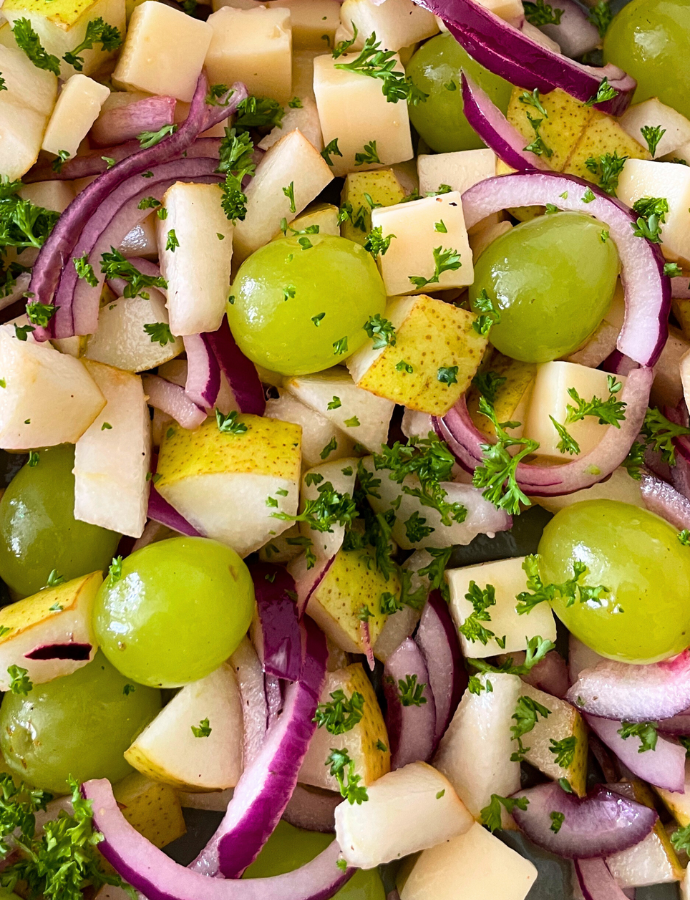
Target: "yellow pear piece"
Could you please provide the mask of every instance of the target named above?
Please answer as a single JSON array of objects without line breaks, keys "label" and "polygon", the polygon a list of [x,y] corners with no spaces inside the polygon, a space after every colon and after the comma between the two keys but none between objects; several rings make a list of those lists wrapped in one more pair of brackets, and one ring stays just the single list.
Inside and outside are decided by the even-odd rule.
[{"label": "yellow pear piece", "polygon": [[113,786],[114,795],[125,818],[136,830],[160,849],[168,845],[186,832],[186,828],[178,795],[171,786],[150,779],[138,772],[134,772]]},{"label": "yellow pear piece", "polygon": [[381,206],[386,207],[396,205],[404,199],[405,194],[393,170],[389,168],[374,171],[350,173],[346,176],[341,196],[342,205],[348,209],[352,208],[352,215],[341,224],[341,236],[363,245],[372,227],[371,212],[373,208]]},{"label": "yellow pear piece", "polygon": [[[511,429],[511,436],[521,437],[526,413],[537,370],[536,364],[513,360],[495,351],[482,363],[479,375],[491,379],[497,377],[493,398],[489,397],[494,407],[499,422],[510,421],[517,421],[521,423],[519,428]],[[490,438],[495,438],[495,429],[492,422],[479,412],[479,400],[482,395],[474,383],[467,392],[467,406],[474,423],[480,431]]]}]

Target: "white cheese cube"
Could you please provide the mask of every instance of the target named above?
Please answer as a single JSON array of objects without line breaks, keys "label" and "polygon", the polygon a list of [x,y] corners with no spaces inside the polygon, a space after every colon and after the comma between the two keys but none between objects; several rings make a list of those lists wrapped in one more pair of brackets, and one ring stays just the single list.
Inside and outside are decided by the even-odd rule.
[{"label": "white cheese cube", "polygon": [[18,193],[20,197],[46,209],[62,213],[75,197],[75,189],[69,181],[52,180],[43,182],[37,182],[23,186]]},{"label": "white cheese cube", "polygon": [[[311,97],[305,96],[299,100],[300,107],[286,107],[281,125],[273,128],[260,142],[258,146],[263,150],[268,150],[284,136],[297,128],[319,152],[323,149],[323,142],[320,123],[317,108],[315,102]],[[220,136],[225,136],[223,131]]]},{"label": "white cheese cube", "polygon": [[486,149],[479,149],[429,155],[422,154],[418,156],[417,164],[419,179],[419,190],[422,195],[438,191],[442,184],[450,186],[452,190],[462,193],[477,183],[496,174],[496,157],[492,150]]},{"label": "white cheese cube", "polygon": [[666,257],[690,263],[690,167],[683,164],[663,163],[648,160],[628,159],[625,164],[619,180],[617,194],[622,201],[632,207],[633,203],[642,197],[667,199],[669,207],[665,223],[661,226],[662,250]]},{"label": "white cheese cube", "polygon": [[319,51],[315,50],[294,50],[292,61],[292,90],[293,94],[301,99],[310,98],[315,101],[314,88],[314,59],[325,51],[330,44],[327,44],[325,40],[322,43],[323,49]]},{"label": "white cheese cube", "polygon": [[[241,260],[271,240],[279,230],[283,217],[289,223],[317,197],[333,177],[332,171],[320,154],[299,131],[295,130],[284,137],[269,150],[257,168],[255,176],[247,188],[247,213],[245,219],[235,223],[235,251]],[[284,192],[283,188],[289,189],[291,184],[295,206]]]},{"label": "white cheese cube", "polygon": [[[524,425],[523,436],[539,443],[539,448],[533,452],[535,456],[554,458],[559,460],[570,459],[574,456],[557,449],[560,437],[550,418],[565,426],[568,433],[580,446],[580,455],[586,455],[598,445],[609,425],[601,424],[596,416],[586,416],[582,420],[565,425],[569,405],[576,407],[576,402],[568,395],[568,389],[574,388],[583,400],[590,401],[595,396],[604,401],[609,397],[607,373],[581,365],[562,361],[555,361],[539,365]],[[621,376],[616,379],[624,384],[626,379]]]},{"label": "white cheese cube", "polygon": [[113,73],[113,81],[128,89],[136,89],[155,94],[168,95],[187,102],[191,101],[213,34],[211,25],[155,0],[146,0],[134,10],[118,63]]},{"label": "white cheese cube", "polygon": [[46,125],[46,117],[32,109],[25,107],[22,101],[13,102],[11,97],[3,91],[0,95],[0,173],[12,180],[19,179],[33,166],[37,159]]},{"label": "white cheese cube", "polygon": [[353,171],[362,171],[377,167],[377,163],[356,165],[355,155],[364,152],[366,145],[375,142],[376,153],[381,165],[389,166],[412,158],[413,152],[407,104],[403,101],[389,103],[382,92],[380,80],[358,73],[336,68],[336,64],[344,64],[358,55],[346,54],[335,61],[330,54],[314,59],[314,89],[325,145],[336,139],[342,156],[332,155],[333,174],[337,177]]},{"label": "white cheese cube", "polygon": [[269,7],[285,8],[290,11],[292,27],[293,47],[298,50],[307,49],[313,49],[323,51],[327,46],[323,36],[327,36],[331,46],[334,46],[334,38],[336,30],[340,22],[340,3],[336,0],[276,0],[270,3]]},{"label": "white cheese cube", "polygon": [[375,3],[370,0],[345,0],[341,8],[340,17],[349,37],[354,33],[353,26],[357,28],[358,36],[353,48],[360,48],[371,34],[375,34],[383,49],[396,51],[437,34],[439,30],[434,14],[416,4],[411,0],[386,0],[382,3]]},{"label": "white cheese cube", "polygon": [[[216,184],[177,183],[168,189],[163,199],[167,214],[165,219],[156,218],[156,226],[161,272],[168,284],[167,301],[170,327],[173,334],[180,336],[216,331],[221,326],[229,291],[234,228],[221,208],[222,192]],[[172,230],[175,237],[174,241],[170,236]]]},{"label": "white cheese cube", "polygon": [[231,84],[237,81],[244,82],[252,95],[271,97],[285,104],[292,96],[292,73],[291,69],[292,37],[290,12],[284,9],[260,7],[256,9],[242,10],[224,7],[211,15],[208,20],[213,35],[208,51],[205,64],[211,83]]},{"label": "white cheese cube", "polygon": [[0,71],[5,81],[6,91],[1,92],[14,103],[41,114],[46,117],[52,112],[57,94],[57,77],[51,72],[37,68],[23,51],[0,45]]},{"label": "white cheese cube", "polygon": [[556,637],[556,626],[553,614],[547,603],[536,605],[528,614],[519,615],[516,610],[517,594],[527,590],[527,579],[522,567],[524,557],[511,559],[448,570],[446,576],[450,591],[450,610],[457,628],[461,628],[474,611],[473,603],[466,598],[472,581],[484,592],[489,584],[494,587],[496,604],[486,609],[491,620],[479,622],[482,626],[496,635],[485,644],[478,640],[470,640],[460,633],[463,654],[470,658],[484,658],[504,652],[509,653],[527,649],[528,641],[535,636],[554,641]]},{"label": "white cheese cube", "polygon": [[417,286],[410,281],[410,277],[432,278],[436,268],[434,250],[440,247],[444,250],[452,249],[460,255],[461,267],[443,272],[427,289],[434,291],[455,288],[472,284],[474,279],[473,262],[462,208],[461,195],[455,191],[437,196],[372,210],[372,228],[381,227],[383,238],[395,234],[387,251],[377,258],[388,296],[417,293],[427,288]]},{"label": "white cheese cube", "polygon": [[662,103],[655,97],[629,107],[619,120],[621,127],[642,146],[646,146],[647,142],[642,132],[643,127],[657,127],[664,131],[653,155],[657,159],[671,153],[683,144],[690,141],[690,121],[674,109]]},{"label": "white cheese cube", "polygon": [[99,115],[103,104],[110,94],[109,88],[82,74],[75,74],[69,78],[63,86],[48,124],[43,140],[42,149],[57,155],[61,152],[67,152],[71,158],[75,156],[80,144]]}]

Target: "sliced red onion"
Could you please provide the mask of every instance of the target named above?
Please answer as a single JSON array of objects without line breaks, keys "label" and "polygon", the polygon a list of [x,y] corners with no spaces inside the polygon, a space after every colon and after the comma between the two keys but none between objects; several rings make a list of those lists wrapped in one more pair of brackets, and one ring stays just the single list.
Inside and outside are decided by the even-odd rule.
[{"label": "sliced red onion", "polygon": [[206,411],[192,402],[183,388],[156,375],[145,375],[143,379],[144,392],[148,395],[148,405],[160,410],[173,418],[185,429],[193,430],[199,427],[207,418]]},{"label": "sliced red onion", "polygon": [[89,660],[93,648],[90,643],[65,642],[38,646],[28,653],[24,654],[25,658],[35,660],[65,660],[84,661]]},{"label": "sliced red onion", "polygon": [[191,536],[203,536],[185,519],[160,495],[152,484],[150,490],[147,517],[184,535]]},{"label": "sliced red onion", "polygon": [[[390,744],[392,769],[397,769],[415,761],[426,761],[431,757],[435,745],[436,723],[436,710],[428,672],[421,650],[412,639],[406,638],[390,656],[384,665],[383,687],[387,705],[386,723]],[[416,676],[416,685],[424,685],[423,698],[427,701],[419,705],[403,705],[398,684]]]},{"label": "sliced red onion", "polygon": [[207,334],[188,335],[183,338],[188,364],[185,392],[190,401],[200,406],[211,409],[215,406],[221,384],[220,369]]},{"label": "sliced red onion", "polygon": [[189,867],[195,871],[213,877],[220,873],[227,878],[238,878],[257,856],[277,825],[289,801],[297,781],[299,771],[316,727],[314,717],[325,678],[328,652],[326,638],[313,621],[305,619],[302,626],[304,638],[300,679],[287,687],[284,711],[270,728],[260,753],[251,764],[244,769],[222,822],[209,844]]},{"label": "sliced red onion", "polygon": [[95,122],[90,131],[89,136],[93,146],[102,147],[117,145],[136,138],[143,132],[156,132],[165,126],[174,124],[176,98],[168,96],[151,96],[122,106],[113,108],[102,113]]},{"label": "sliced red onion", "polygon": [[[568,670],[564,659],[555,649],[548,652],[544,658],[525,675],[521,676],[523,680],[536,688],[561,699],[565,697],[569,686]],[[518,666],[521,662],[516,658],[513,662]],[[518,657],[518,653],[511,656]]]},{"label": "sliced red onion", "polygon": [[601,363],[600,367],[605,371],[614,374],[627,376],[638,364],[623,354],[618,350],[613,350],[611,354]]},{"label": "sliced red onion", "polygon": [[361,621],[360,626],[361,642],[367,662],[371,671],[373,671],[375,667],[375,660],[371,637],[371,633],[369,623],[368,621]]},{"label": "sliced red onion", "polygon": [[227,379],[241,412],[248,414],[263,415],[265,408],[265,399],[263,390],[256,367],[242,352],[237,345],[232,335],[226,317],[216,332],[205,335],[220,367]]},{"label": "sliced red onion", "polygon": [[585,900],[627,900],[629,894],[625,893],[616,883],[604,859],[598,858],[575,860],[575,869],[579,885]]},{"label": "sliced red onion", "polygon": [[690,299],[690,282],[687,276],[676,276],[671,279],[671,287],[672,297],[675,299]]},{"label": "sliced red onion", "polygon": [[321,560],[316,562],[311,569],[307,568],[306,557],[299,557],[290,567],[290,571],[294,575],[298,597],[297,605],[299,618],[303,616],[308,604],[309,600],[328,572],[336,557],[334,556],[327,560]]},{"label": "sliced red onion", "polygon": [[508,166],[519,171],[534,169],[551,171],[550,167],[536,154],[525,149],[525,139],[516,128],[512,125],[484,91],[463,71],[462,76],[462,93],[465,117],[471,126],[488,147]]},{"label": "sliced red onion", "polygon": [[588,736],[588,743],[589,749],[600,767],[606,782],[615,782],[620,780],[621,776],[621,768],[618,760],[595,734],[591,731]]},{"label": "sliced red onion", "polygon": [[677,491],[674,487],[654,475],[643,473],[641,480],[641,493],[643,501],[647,509],[663,518],[679,530],[690,529],[690,500]]},{"label": "sliced red onion", "polygon": [[108,779],[88,781],[82,785],[82,795],[92,802],[94,828],[104,836],[98,849],[123,879],[150,900],[257,900],[329,900],[351,877],[355,870],[341,871],[337,865],[341,850],[335,841],[310,863],[288,874],[263,879],[229,880],[218,878],[208,878],[175,862],[134,829],[124,817],[117,804]]},{"label": "sliced red onion", "polygon": [[[558,783],[548,783],[515,793],[514,798],[527,798],[529,802],[525,810],[514,807],[513,815],[521,831],[538,846],[564,858],[579,859],[608,856],[636,845],[650,833],[658,818],[655,811],[635,801],[627,799],[604,785],[597,785],[584,799],[563,790]],[[564,817],[560,828],[556,833],[552,829],[552,812],[561,813]]]},{"label": "sliced red onion", "polygon": [[295,827],[322,833],[335,833],[335,809],[343,800],[341,795],[333,792],[305,786],[298,783],[283,814],[283,819]]},{"label": "sliced red onion", "polygon": [[245,767],[253,763],[260,752],[267,731],[267,709],[262,666],[254,649],[248,638],[243,638],[230,660],[235,672],[242,702],[244,735],[243,746],[243,763]]},{"label": "sliced red onion", "polygon": [[295,600],[290,597],[296,597],[294,580],[284,567],[269,563],[255,563],[249,567],[254,585],[257,612],[253,634],[257,651],[265,673],[290,681],[297,681],[300,675],[302,650],[300,629]]},{"label": "sliced red onion", "polygon": [[574,59],[597,48],[602,43],[597,27],[590,22],[583,8],[573,0],[558,0],[555,8],[562,13],[559,24],[551,24],[538,26],[541,31],[553,40],[557,42],[565,55]]},{"label": "sliced red onion", "polygon": [[604,661],[604,657],[601,656],[578,639],[571,633],[569,637],[568,667],[570,684],[574,684],[578,679],[580,674],[583,670],[593,668]]},{"label": "sliced red onion", "polygon": [[468,676],[462,662],[462,655],[456,629],[449,612],[448,607],[439,590],[433,590],[430,595],[421,617],[415,640],[423,655],[435,704],[436,722],[434,737],[434,750],[445,732],[455,712],[468,682]]},{"label": "sliced red onion", "polygon": [[669,718],[658,721],[658,730],[664,734],[681,736],[690,735],[690,708],[683,711],[677,715]]},{"label": "sliced red onion", "polygon": [[[155,278],[160,278],[160,269],[157,264],[144,258],[136,257],[126,257],[126,261],[140,272],[145,275]],[[128,282],[122,278],[111,278],[106,280],[108,287],[118,296],[123,296],[125,288],[128,286]],[[157,287],[156,290],[160,292],[163,296],[167,296],[167,288],[163,287]]]},{"label": "sliced red onion", "polygon": [[567,699],[583,712],[606,718],[637,722],[654,721],[675,716],[690,706],[690,651],[686,650],[674,658],[647,665],[633,665],[605,659],[595,666],[581,671],[577,680],[568,691]]},{"label": "sliced red onion", "polygon": [[[562,210],[583,212],[605,223],[619,253],[626,311],[617,346],[620,351],[642,366],[649,367],[656,365],[668,335],[668,319],[670,308],[670,279],[664,273],[664,260],[659,245],[634,235],[632,226],[638,218],[628,207],[582,179],[553,172],[540,171],[501,176],[483,180],[463,193],[463,208],[468,229],[490,214],[512,207],[552,204]],[[472,0],[458,0],[478,10],[483,8]],[[592,199],[585,203],[585,196]]]}]

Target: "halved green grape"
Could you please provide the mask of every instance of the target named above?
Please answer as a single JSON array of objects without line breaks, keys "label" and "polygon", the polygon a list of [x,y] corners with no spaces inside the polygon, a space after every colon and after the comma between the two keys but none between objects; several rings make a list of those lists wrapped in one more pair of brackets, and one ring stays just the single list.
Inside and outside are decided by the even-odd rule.
[{"label": "halved green grape", "polygon": [[223,544],[204,538],[179,537],[151,544],[127,557],[118,567],[113,566],[98,592],[94,609],[94,628],[101,648],[112,664],[130,680],[153,687],[178,687],[207,676],[232,654],[248,630],[254,610],[254,588],[248,569],[236,552]]},{"label": "halved green grape", "polygon": [[74,519],[74,447],[68,444],[52,448],[41,450],[15,476],[0,500],[0,576],[18,595],[27,596],[37,592],[46,585],[50,573],[54,570],[68,580],[107,567],[119,543],[120,534]]},{"label": "halved green grape", "polygon": [[228,311],[228,320],[233,334],[242,351],[254,362],[270,370],[284,375],[305,374],[323,370],[341,362],[368,339],[364,327],[370,317],[384,311],[386,294],[376,263],[364,247],[346,239],[329,235],[311,234],[273,241],[252,254],[240,267],[233,286]]},{"label": "halved green grape", "polygon": [[[258,858],[246,871],[244,878],[272,877],[292,871],[310,862],[332,842],[334,836],[295,828],[282,820],[267,842]],[[334,900],[385,900],[385,892],[377,870],[359,870],[349,882],[334,895]]]},{"label": "halved green grape", "polygon": [[505,113],[511,96],[512,85],[475,62],[450,34],[441,34],[423,44],[410,60],[406,71],[416,86],[429,95],[427,100],[416,105],[409,104],[409,113],[412,124],[429,146],[438,153],[483,148],[484,144],[465,118],[460,87],[462,69],[489,94],[492,101]]},{"label": "halved green grape", "polygon": [[690,550],[680,543],[675,529],[661,518],[645,510],[618,501],[594,500],[577,503],[558,512],[546,527],[539,545],[541,578],[544,582],[561,584],[573,577],[573,563],[579,561],[587,565],[587,573],[579,578],[579,583],[590,587],[603,586],[608,589],[599,602],[592,600],[581,601],[579,595],[570,607],[562,599],[553,603],[554,612],[574,635],[602,656],[630,663],[654,662],[677,654],[690,644]]},{"label": "halved green grape", "polygon": [[501,314],[500,323],[492,326],[489,339],[500,352],[517,360],[539,363],[554,360],[577,349],[599,325],[612,300],[619,268],[618,253],[603,224],[586,215],[570,212],[560,212],[542,216],[520,224],[490,244],[475,263],[475,282],[470,288],[470,301],[474,310],[479,311],[477,300],[484,290]]},{"label": "halved green grape", "polygon": [[93,778],[107,778],[115,782],[132,771],[123,754],[137,734],[153,719],[161,707],[161,696],[158,690],[131,685],[99,651],[93,661],[70,675],[33,687],[27,695],[5,693],[0,710],[0,750],[11,772],[34,786],[58,793],[70,793],[67,780],[70,776],[81,782]]},{"label": "halved green grape", "polygon": [[633,0],[616,15],[607,32],[604,43],[604,60],[620,67],[637,80],[637,89],[634,98],[635,103],[654,97],[690,118],[690,4],[685,0]]}]

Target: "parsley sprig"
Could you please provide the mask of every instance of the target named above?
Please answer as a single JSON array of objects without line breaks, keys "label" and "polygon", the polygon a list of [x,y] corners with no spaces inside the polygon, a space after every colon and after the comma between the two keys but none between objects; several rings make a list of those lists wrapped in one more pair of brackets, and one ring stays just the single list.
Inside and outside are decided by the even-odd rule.
[{"label": "parsley sprig", "polygon": [[396,332],[392,322],[381,315],[377,313],[375,316],[371,316],[365,324],[364,328],[369,338],[373,339],[373,349],[381,349],[388,345],[395,346],[397,342]]},{"label": "parsley sprig", "polygon": [[558,765],[564,768],[569,768],[573,763],[578,741],[575,734],[561,740],[550,739],[550,745],[549,750],[555,757],[554,762]]},{"label": "parsley sprig", "polygon": [[666,213],[670,210],[666,198],[651,198],[645,197],[637,200],[633,205],[633,210],[638,213],[639,217],[636,222],[631,224],[635,236],[645,238],[653,243],[662,243],[661,236],[661,226],[665,221]]},{"label": "parsley sprig", "polygon": [[609,594],[609,589],[604,586],[588,586],[580,583],[580,579],[588,573],[587,565],[580,561],[574,561],[572,565],[573,577],[560,584],[544,584],[539,571],[539,558],[537,554],[527,555],[522,565],[527,577],[527,584],[528,590],[517,595],[518,602],[516,608],[518,614],[527,614],[536,606],[543,602],[551,603],[558,599],[565,601],[567,607],[572,606],[578,598],[580,603],[593,602],[601,603],[604,594]]},{"label": "parsley sprig", "polygon": [[512,738],[518,742],[518,750],[511,755],[511,761],[522,762],[531,748],[523,746],[522,740],[523,736],[533,730],[540,716],[545,719],[551,714],[550,710],[530,697],[522,695],[518,700],[515,711],[512,716],[516,723],[511,729]]},{"label": "parsley sprig", "polygon": [[231,221],[244,220],[247,212],[247,198],[242,187],[242,182],[245,177],[252,177],[257,169],[253,159],[254,146],[249,134],[245,132],[238,132],[237,121],[234,128],[225,128],[225,136],[221,142],[219,157],[219,163],[217,171],[226,175],[226,181],[220,186],[223,194],[221,204],[227,218]]},{"label": "parsley sprig", "polygon": [[[405,73],[396,69],[398,65],[395,52],[380,50],[381,42],[376,40],[376,34],[372,33],[366,40],[358,56],[348,62],[335,64],[336,68],[362,74],[382,81],[382,91],[388,102],[396,103],[401,100],[417,105],[427,99],[429,95],[419,89]],[[357,30],[355,26],[352,41],[340,43],[333,54],[337,59],[351,47],[357,37]]]},{"label": "parsley sprig", "polygon": [[313,500],[306,500],[303,511],[295,516],[284,512],[273,513],[271,516],[284,521],[303,522],[316,531],[332,533],[334,525],[345,526],[351,525],[357,514],[357,505],[348,493],[341,493],[335,489],[329,480],[319,485],[317,489],[319,496]]},{"label": "parsley sprig", "polygon": [[560,9],[555,9],[543,0],[535,0],[535,2],[524,2],[525,17],[527,21],[536,26],[540,26],[552,24],[559,26],[564,10]]},{"label": "parsley sprig", "polygon": [[478,641],[486,646],[491,638],[495,637],[494,632],[486,628],[481,622],[491,622],[491,616],[488,610],[496,604],[495,587],[488,583],[483,590],[472,580],[469,585],[469,589],[464,598],[471,603],[473,610],[460,627],[459,632],[469,641],[474,642]]},{"label": "parsley sprig", "polygon": [[350,804],[361,804],[369,799],[366,787],[359,784],[361,777],[355,773],[355,764],[346,750],[331,749],[331,752],[327,758],[325,764],[330,767],[329,772],[337,780],[341,794]]},{"label": "parsley sprig", "polygon": [[362,719],[365,702],[364,696],[355,690],[349,700],[341,688],[330,693],[331,700],[318,706],[314,718],[318,728],[325,727],[330,734],[337,735],[343,734],[353,729]]},{"label": "parsley sprig", "polygon": [[40,249],[52,230],[59,217],[59,213],[45,209],[19,197],[18,192],[23,186],[21,181],[12,181],[6,176],[0,176],[0,250],[10,246],[21,250],[31,247]]},{"label": "parsley sprig", "polygon": [[445,249],[440,246],[433,249],[434,273],[429,279],[422,276],[408,276],[411,283],[417,288],[422,289],[431,284],[435,284],[439,283],[440,277],[445,271],[455,271],[462,266],[460,255],[456,250],[451,248]]},{"label": "parsley sprig", "polygon": [[640,746],[637,753],[643,753],[651,750],[655,750],[658,737],[657,728],[652,722],[639,722],[635,723],[623,721],[620,728],[617,733],[625,740],[631,737],[637,737],[640,741]]},{"label": "parsley sprig", "polygon": [[529,800],[527,797],[517,798],[507,798],[496,794],[492,794],[490,804],[480,811],[480,820],[492,833],[502,827],[502,813],[501,808],[504,807],[507,813],[511,814],[514,809],[526,810],[529,804]]},{"label": "parsley sprig", "polygon": [[675,450],[674,439],[681,436],[690,435],[690,428],[672,422],[661,413],[658,408],[648,408],[640,434],[644,437],[647,446],[655,452],[660,453],[663,460],[671,466],[675,465]]},{"label": "parsley sprig", "polygon": [[60,75],[60,61],[58,57],[47,52],[42,45],[39,37],[32,27],[30,20],[26,18],[19,18],[14,23],[12,30],[17,45],[37,68],[49,71],[58,76]]},{"label": "parsley sprig", "polygon": [[551,641],[540,636],[535,636],[528,641],[525,659],[522,664],[515,665],[512,657],[509,657],[496,667],[482,659],[468,659],[468,663],[475,669],[485,674],[505,674],[526,675],[540,662],[544,659],[547,653],[555,648],[555,644]]},{"label": "parsley sprig", "polygon": [[585,162],[585,167],[598,178],[599,187],[605,192],[611,196],[615,197],[621,173],[628,158],[627,156],[619,156],[617,151],[612,153],[608,153],[595,157],[589,157]]},{"label": "parsley sprig", "polygon": [[397,683],[398,691],[398,695],[402,706],[406,707],[415,706],[419,707],[427,703],[427,699],[424,695],[425,683],[418,683],[418,678],[417,674],[407,674],[404,679],[399,679]]},{"label": "parsley sprig", "polygon": [[[144,289],[150,287],[167,289],[167,281],[161,276],[155,276],[147,275],[142,272],[116,249],[111,246],[111,252],[102,254],[101,259],[101,270],[107,279],[121,279],[127,282],[123,292],[124,298],[133,298],[140,295],[145,299],[150,298]],[[78,274],[94,286],[93,280],[89,280],[89,276],[93,274],[93,270],[89,273],[84,266],[85,258],[83,257],[74,261]]]},{"label": "parsley sprig", "polygon": [[109,52],[118,49],[122,43],[122,35],[118,28],[107,23],[101,16],[87,23],[84,39],[73,50],[66,53],[63,58],[70,65],[79,72],[83,71],[84,60],[81,55],[83,51],[92,49],[95,43],[100,43],[103,51]]}]

